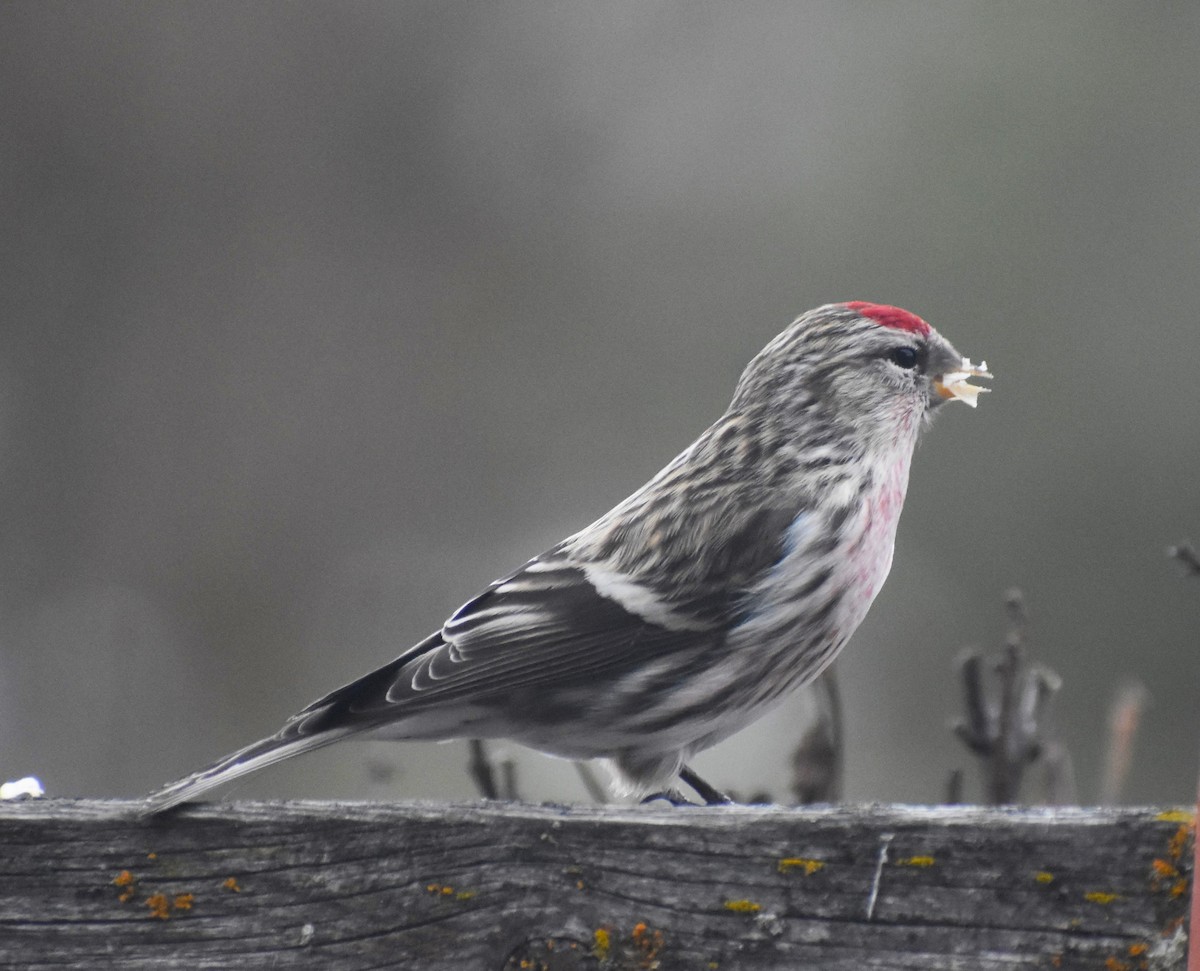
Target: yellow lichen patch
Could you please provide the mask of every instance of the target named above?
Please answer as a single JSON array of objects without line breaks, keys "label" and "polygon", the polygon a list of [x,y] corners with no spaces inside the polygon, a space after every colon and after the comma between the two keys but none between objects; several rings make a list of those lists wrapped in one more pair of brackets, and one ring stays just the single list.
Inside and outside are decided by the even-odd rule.
[{"label": "yellow lichen patch", "polygon": [[1034,878],[1037,883],[1045,885],[1054,881],[1054,875],[1047,871],[1039,871],[1035,873]]},{"label": "yellow lichen patch", "polygon": [[1186,879],[1180,879],[1172,886],[1169,892],[1171,897],[1181,897],[1187,894],[1189,887],[1189,881]]},{"label": "yellow lichen patch", "polygon": [[150,910],[150,916],[157,919],[166,920],[170,918],[170,902],[164,893],[157,893],[146,899],[145,904]]},{"label": "yellow lichen patch", "polygon": [[190,910],[194,902],[194,894],[190,893],[177,894],[172,903],[173,910]]},{"label": "yellow lichen patch", "polygon": [[236,877],[230,876],[222,884],[223,889],[236,893],[240,893],[242,889]]},{"label": "yellow lichen patch", "polygon": [[599,960],[603,961],[608,957],[611,947],[611,934],[609,929],[601,927],[595,930],[593,934],[593,944],[592,953]]},{"label": "yellow lichen patch", "polygon": [[1084,899],[1089,902],[1101,905],[1107,905],[1119,899],[1119,894],[1109,892],[1093,891],[1084,894]]},{"label": "yellow lichen patch", "polygon": [[149,852],[147,855],[147,859],[152,861],[157,860],[157,856],[158,856],[156,852]]},{"label": "yellow lichen patch", "polygon": [[812,875],[824,867],[825,863],[819,860],[803,858],[783,858],[778,861],[777,870],[781,873],[787,873],[797,870],[802,870],[805,875]]},{"label": "yellow lichen patch", "polygon": [[469,890],[456,891],[453,886],[436,883],[429,883],[425,888],[427,892],[433,895],[444,897],[449,897],[453,896],[456,901],[466,901],[471,899],[476,896],[477,891]]},{"label": "yellow lichen patch", "polygon": [[1155,820],[1163,822],[1171,822],[1192,823],[1194,819],[1194,813],[1184,810],[1169,810],[1156,815]]},{"label": "yellow lichen patch", "polygon": [[921,868],[932,867],[935,863],[934,857],[930,856],[911,856],[913,857],[903,858],[896,860],[896,866],[916,867]]},{"label": "yellow lichen patch", "polygon": [[761,911],[761,905],[747,899],[740,899],[738,900],[726,900],[723,905],[726,910],[737,913],[755,913]]}]

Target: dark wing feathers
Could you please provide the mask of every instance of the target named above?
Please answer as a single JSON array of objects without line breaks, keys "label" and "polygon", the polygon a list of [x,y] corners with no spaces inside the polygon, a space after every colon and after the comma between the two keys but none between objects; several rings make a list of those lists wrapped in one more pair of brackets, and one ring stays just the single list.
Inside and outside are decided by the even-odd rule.
[{"label": "dark wing feathers", "polygon": [[546,686],[568,687],[612,680],[654,658],[722,639],[724,627],[672,629],[646,620],[598,592],[581,569],[558,557],[533,560],[515,573],[496,582],[457,611],[439,631],[383,667],[327,695],[295,716],[291,723],[303,735],[357,724],[364,729],[396,719],[400,715],[455,703],[503,705],[508,694]]},{"label": "dark wing feathers", "polygon": [[[629,584],[621,590],[632,599],[630,609],[599,592],[583,568],[573,564],[559,547],[533,560],[463,606],[438,631],[381,668],[330,693],[290,718],[280,731],[156,792],[147,800],[146,812],[158,812],[256,769],[352,735],[395,723],[402,738],[406,717],[414,716],[412,737],[450,737],[467,723],[455,719],[490,707],[509,717],[548,724],[579,717],[578,699],[590,697],[593,690],[617,692],[625,675],[646,675],[661,687],[692,670],[701,670],[723,646],[725,633],[739,618],[745,589],[777,560],[781,552],[780,516],[755,516],[736,530],[720,552],[720,569],[687,577],[690,594]],[[653,672],[653,662],[672,655],[674,662]],[[657,623],[637,614],[640,607],[658,619]],[[433,721],[422,730],[422,714],[427,711]],[[640,694],[623,701],[635,705]]]},{"label": "dark wing feathers", "polygon": [[[438,631],[391,662],[320,699],[290,720],[282,735],[306,735],[349,727],[368,729],[429,708],[456,703],[503,706],[510,695],[525,699],[542,688],[611,684],[653,659],[690,648],[703,664],[708,650],[723,643],[724,633],[744,618],[744,594],[783,556],[788,529],[798,510],[768,504],[744,511],[740,521],[715,532],[725,537],[720,546],[694,550],[690,561],[676,565],[688,581],[680,588],[643,587],[645,596],[682,620],[678,629],[649,619],[598,592],[587,573],[559,546],[533,559],[459,608]],[[697,538],[713,532],[711,523],[700,522],[720,511],[698,502],[678,525]]]}]

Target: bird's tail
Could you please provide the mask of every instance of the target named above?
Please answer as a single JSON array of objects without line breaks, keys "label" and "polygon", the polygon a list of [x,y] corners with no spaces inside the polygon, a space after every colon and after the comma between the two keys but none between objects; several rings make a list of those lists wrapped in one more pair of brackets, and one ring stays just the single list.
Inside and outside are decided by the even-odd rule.
[{"label": "bird's tail", "polygon": [[[400,720],[398,706],[389,696],[399,672],[411,660],[439,647],[444,643],[439,632],[435,633],[388,664],[330,693],[291,717],[279,732],[226,756],[210,766],[170,784],[148,796],[141,811],[144,816],[159,813],[246,774],[289,758],[324,747],[352,735],[373,730],[384,724],[396,727]],[[428,725],[424,731],[402,736],[408,738],[450,738],[450,733],[429,730]]]},{"label": "bird's tail", "polygon": [[289,758],[324,747],[360,731],[363,726],[349,726],[330,728],[313,734],[297,735],[290,725],[278,734],[261,740],[226,756],[208,767],[169,784],[146,797],[142,811],[143,816],[157,814],[246,774]]}]

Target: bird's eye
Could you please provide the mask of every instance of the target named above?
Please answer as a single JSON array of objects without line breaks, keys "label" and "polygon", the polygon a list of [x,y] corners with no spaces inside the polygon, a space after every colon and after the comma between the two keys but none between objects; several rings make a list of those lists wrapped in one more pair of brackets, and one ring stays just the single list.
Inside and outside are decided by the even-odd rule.
[{"label": "bird's eye", "polygon": [[904,369],[910,370],[916,367],[919,361],[919,354],[917,349],[911,346],[901,346],[893,349],[888,353],[888,358],[891,362]]}]

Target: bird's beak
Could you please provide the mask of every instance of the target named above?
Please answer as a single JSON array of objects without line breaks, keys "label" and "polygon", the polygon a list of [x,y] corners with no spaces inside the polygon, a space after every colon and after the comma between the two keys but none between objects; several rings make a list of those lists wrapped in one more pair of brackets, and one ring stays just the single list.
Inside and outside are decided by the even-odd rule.
[{"label": "bird's beak", "polygon": [[990,389],[969,383],[969,379],[973,377],[992,378],[985,361],[976,366],[964,356],[958,369],[945,372],[933,381],[933,385],[938,395],[945,399],[959,400],[973,408],[977,406],[977,399],[979,394],[988,392]]}]

